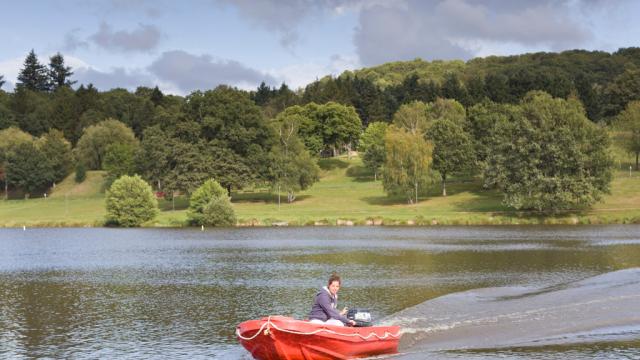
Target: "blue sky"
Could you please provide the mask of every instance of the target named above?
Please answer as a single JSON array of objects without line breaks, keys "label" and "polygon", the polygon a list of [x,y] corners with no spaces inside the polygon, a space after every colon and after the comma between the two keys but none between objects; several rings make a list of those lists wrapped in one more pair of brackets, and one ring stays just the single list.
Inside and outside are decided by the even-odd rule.
[{"label": "blue sky", "polygon": [[640,46],[640,27],[634,19],[640,12],[640,1],[630,0],[394,0],[189,0],[181,1],[159,0],[28,0],[16,1],[0,0],[1,11],[0,73],[8,81],[2,89],[11,90],[26,54],[33,48],[44,64],[53,53],[61,52],[75,71],[74,79],[82,83],[92,83],[103,91],[116,86],[134,89],[137,85],[158,86],[167,93],[186,94],[196,89],[212,88],[222,83],[250,89],[264,81],[275,86],[283,82],[297,88],[328,74],[336,75],[344,71],[399,60],[469,59],[476,56],[505,55],[536,51],[559,51],[578,48],[613,52],[621,47]]}]

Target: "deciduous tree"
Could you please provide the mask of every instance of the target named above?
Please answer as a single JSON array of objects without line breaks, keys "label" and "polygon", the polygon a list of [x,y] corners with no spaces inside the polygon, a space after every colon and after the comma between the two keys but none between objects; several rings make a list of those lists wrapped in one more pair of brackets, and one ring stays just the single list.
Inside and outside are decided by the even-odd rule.
[{"label": "deciduous tree", "polygon": [[449,176],[473,168],[475,158],[472,143],[469,137],[462,127],[455,122],[446,118],[442,118],[433,122],[428,131],[427,138],[434,143],[432,167],[440,174],[442,186],[442,195],[446,197],[446,181]]},{"label": "deciduous tree", "polygon": [[102,167],[107,173],[105,184],[108,187],[117,179],[124,175],[134,175],[135,171],[135,163],[134,161],[137,149],[133,144],[114,143],[107,146],[104,157]]},{"label": "deciduous tree", "polygon": [[371,122],[361,137],[359,143],[359,148],[364,165],[374,172],[374,179],[377,180],[377,176],[384,163],[385,157],[385,135],[388,125],[387,123],[381,122]]},{"label": "deciduous tree", "polygon": [[89,127],[84,130],[83,134],[78,143],[75,150],[80,161],[84,162],[88,169],[96,170],[101,169],[107,147],[113,144],[127,144],[136,147],[138,146],[138,141],[135,137],[132,130],[120,121],[113,119],[108,119]]},{"label": "deciduous tree", "polygon": [[636,160],[636,170],[639,170],[640,142],[640,101],[633,101],[629,103],[624,111],[620,113],[617,119],[616,125],[622,132],[622,145],[630,153],[635,154]]},{"label": "deciduous tree", "polygon": [[9,154],[6,167],[6,171],[9,183],[24,191],[27,196],[38,190],[42,189],[51,185],[55,178],[53,169],[50,163],[42,151],[37,148],[33,142],[27,142],[17,145],[13,152]]},{"label": "deciduous tree", "polygon": [[62,180],[71,172],[72,166],[71,144],[65,139],[63,134],[60,130],[51,129],[50,131],[38,139],[37,144],[38,149],[42,152],[49,163],[53,172],[53,181],[58,182]]},{"label": "deciduous tree", "polygon": [[432,181],[432,177],[429,170],[432,160],[432,154],[433,146],[420,134],[416,134],[409,132],[403,128],[399,128],[392,124],[386,132],[385,141],[386,157],[384,169],[383,186],[386,192],[393,195],[403,195],[407,197],[408,201],[417,203],[420,192],[425,192]]},{"label": "deciduous tree", "polygon": [[301,190],[305,190],[319,179],[319,168],[315,159],[309,153],[298,136],[298,130],[300,125],[306,121],[304,117],[296,114],[290,115],[282,113],[275,120],[273,124],[278,141],[272,148],[270,155],[270,166],[272,187],[278,190],[278,194],[282,191],[287,192],[287,201],[290,203],[295,200],[295,193]]},{"label": "deciduous tree", "polygon": [[603,194],[609,191],[609,186],[612,176],[612,161],[608,152],[609,140],[605,131],[588,120],[580,103],[576,100],[555,99],[543,92],[536,91],[528,94],[521,104],[521,110],[511,121],[497,125],[495,138],[496,142],[488,159],[488,165],[484,173],[486,185],[495,185],[503,192],[505,204],[516,209],[533,209],[541,211],[553,211],[588,207],[600,200]]}]

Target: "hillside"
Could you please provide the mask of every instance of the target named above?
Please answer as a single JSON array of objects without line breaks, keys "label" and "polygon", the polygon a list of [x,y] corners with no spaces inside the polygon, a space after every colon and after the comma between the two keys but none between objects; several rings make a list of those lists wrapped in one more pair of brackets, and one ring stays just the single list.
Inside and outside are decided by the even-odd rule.
[{"label": "hillside", "polygon": [[[297,200],[291,204],[286,204],[286,196],[282,197],[279,207],[277,195],[268,193],[266,189],[249,189],[232,195],[232,201],[241,225],[324,225],[349,224],[360,225],[371,224],[402,225],[515,224],[640,223],[640,173],[627,171],[631,158],[624,157],[623,161],[618,162],[611,194],[589,211],[548,216],[533,212],[513,212],[501,205],[501,198],[498,192],[483,190],[479,181],[464,179],[454,179],[448,187],[449,196],[441,197],[438,185],[434,185],[426,196],[417,205],[409,205],[404,198],[387,197],[383,191],[381,181],[374,181],[372,175],[364,169],[359,158],[339,158],[321,159],[322,179],[308,190],[297,194]],[[0,226],[8,227],[35,226],[102,226],[104,216],[104,194],[99,190],[102,185],[102,173],[89,171],[87,179],[83,184],[74,184],[71,177],[60,184],[49,198],[0,201]],[[161,212],[157,219],[145,226],[185,226],[187,199],[177,198],[174,211],[171,202],[160,200]]]},{"label": "hillside", "polygon": [[71,197],[96,197],[102,196],[105,171],[87,171],[86,179],[81,183],[75,183],[75,173],[73,173],[68,176],[61,182],[51,189],[50,198]]}]

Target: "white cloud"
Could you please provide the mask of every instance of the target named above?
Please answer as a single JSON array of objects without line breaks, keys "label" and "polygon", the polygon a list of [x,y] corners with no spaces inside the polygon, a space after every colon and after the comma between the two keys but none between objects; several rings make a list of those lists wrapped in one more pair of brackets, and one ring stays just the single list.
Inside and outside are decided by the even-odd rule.
[{"label": "white cloud", "polygon": [[2,86],[2,90],[8,91],[12,91],[14,89],[21,66],[22,67],[24,59],[22,58],[14,58],[0,61],[0,75],[4,76],[3,80],[7,82]]},{"label": "white cloud", "polygon": [[361,67],[357,56],[353,55],[349,56],[334,55],[325,62],[320,61],[316,62],[311,62],[300,64],[293,64],[282,68],[272,69],[267,72],[274,77],[281,79],[292,89],[303,88],[310,83],[325,76],[330,75],[336,76],[347,70],[353,70]]}]

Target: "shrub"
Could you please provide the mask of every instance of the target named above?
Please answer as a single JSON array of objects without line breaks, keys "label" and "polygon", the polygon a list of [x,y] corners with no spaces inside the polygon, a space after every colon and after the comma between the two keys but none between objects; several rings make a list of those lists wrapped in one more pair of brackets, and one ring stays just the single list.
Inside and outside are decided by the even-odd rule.
[{"label": "shrub", "polygon": [[201,225],[216,226],[233,226],[236,222],[236,216],[234,211],[228,198],[224,197],[219,198],[212,198],[210,202],[204,207],[202,216],[203,222]]},{"label": "shrub", "polygon": [[129,176],[125,175],[115,181],[107,192],[106,198],[107,222],[109,224],[130,227],[139,225],[154,218],[158,212],[158,204],[150,186],[139,175]]},{"label": "shrub", "polygon": [[235,214],[231,206],[229,197],[227,196],[227,192],[217,181],[210,179],[203,184],[192,194],[187,215],[190,224],[195,225],[224,226],[235,224]]},{"label": "shrub", "polygon": [[78,183],[82,183],[86,178],[86,169],[85,165],[81,162],[80,162],[76,165],[75,172],[75,182]]}]

